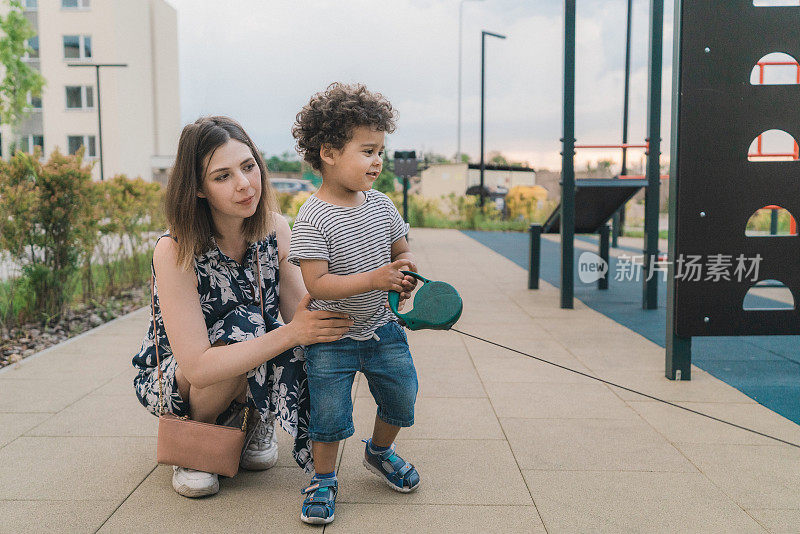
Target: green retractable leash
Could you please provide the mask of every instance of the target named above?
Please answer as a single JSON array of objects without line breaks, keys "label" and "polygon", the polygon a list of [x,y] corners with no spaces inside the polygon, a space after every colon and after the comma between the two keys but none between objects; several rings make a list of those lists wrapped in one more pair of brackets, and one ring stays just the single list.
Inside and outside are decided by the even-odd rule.
[{"label": "green retractable leash", "polygon": [[459,330],[450,328],[460,319],[463,308],[462,298],[452,285],[439,281],[431,281],[412,271],[401,271],[404,275],[409,275],[423,282],[414,299],[414,307],[410,312],[403,314],[398,311],[400,294],[392,290],[388,294],[388,299],[391,310],[403,321],[410,330],[430,329],[439,330],[449,330],[516,353],[585,377],[680,409],[797,448],[800,448],[800,443],[795,443],[728,421],[686,407],[603,379],[553,362]]},{"label": "green retractable leash", "polygon": [[414,298],[414,308],[407,313],[400,313],[398,309],[400,294],[394,291],[389,292],[388,299],[391,310],[403,321],[410,330],[430,329],[439,330],[449,330],[460,318],[463,308],[463,303],[460,296],[452,285],[439,281],[431,281],[412,271],[400,271],[404,274],[411,276],[423,282],[423,284],[418,290]]}]

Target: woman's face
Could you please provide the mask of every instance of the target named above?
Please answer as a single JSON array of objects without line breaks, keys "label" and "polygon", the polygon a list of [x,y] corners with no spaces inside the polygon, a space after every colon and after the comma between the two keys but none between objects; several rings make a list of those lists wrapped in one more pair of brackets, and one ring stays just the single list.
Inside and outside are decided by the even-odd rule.
[{"label": "woman's face", "polygon": [[215,219],[221,217],[246,218],[255,214],[261,195],[261,172],[249,147],[238,140],[230,139],[225,143],[218,147],[205,162],[205,173],[201,189],[197,194],[199,198],[206,198]]}]

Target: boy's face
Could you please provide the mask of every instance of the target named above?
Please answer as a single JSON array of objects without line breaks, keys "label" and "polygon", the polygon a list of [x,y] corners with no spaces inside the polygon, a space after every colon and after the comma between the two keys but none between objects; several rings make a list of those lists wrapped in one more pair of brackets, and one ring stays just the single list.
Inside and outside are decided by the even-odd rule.
[{"label": "boy's face", "polygon": [[323,154],[323,159],[329,166],[323,176],[324,181],[334,181],[338,186],[351,192],[364,191],[371,189],[373,183],[381,172],[385,138],[385,132],[373,128],[369,126],[361,126],[354,128],[351,140],[340,150],[333,149],[328,152],[327,157]]}]

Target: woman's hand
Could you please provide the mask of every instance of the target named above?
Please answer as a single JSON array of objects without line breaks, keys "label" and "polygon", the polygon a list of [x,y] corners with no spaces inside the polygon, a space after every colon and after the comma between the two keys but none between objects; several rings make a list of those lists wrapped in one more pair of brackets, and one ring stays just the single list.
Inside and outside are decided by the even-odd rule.
[{"label": "woman's hand", "polygon": [[295,311],[292,321],[284,327],[291,328],[297,345],[306,345],[336,341],[344,335],[354,323],[347,314],[319,310],[315,311],[307,310],[312,298],[307,293],[301,300]]}]

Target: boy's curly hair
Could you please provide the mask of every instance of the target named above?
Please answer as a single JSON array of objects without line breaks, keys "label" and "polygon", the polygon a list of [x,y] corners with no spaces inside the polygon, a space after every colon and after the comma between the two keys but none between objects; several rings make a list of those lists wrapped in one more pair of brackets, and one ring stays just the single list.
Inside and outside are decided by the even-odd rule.
[{"label": "boy's curly hair", "polygon": [[297,141],[296,150],[315,170],[321,170],[322,164],[320,153],[321,146],[325,144],[341,150],[352,137],[354,128],[361,126],[369,126],[388,133],[394,132],[396,113],[390,102],[379,93],[372,93],[362,84],[344,84],[337,82],[328,86],[324,92],[316,93],[297,115],[291,132]]}]

